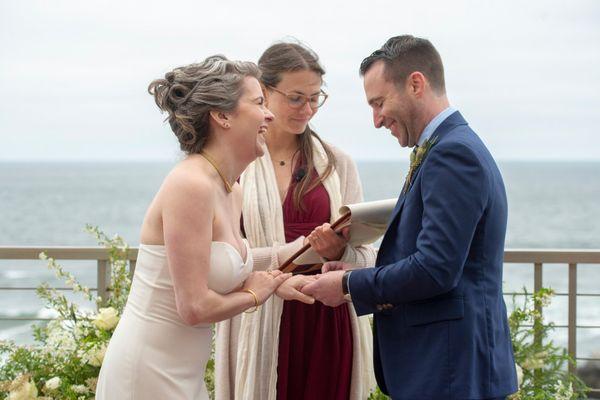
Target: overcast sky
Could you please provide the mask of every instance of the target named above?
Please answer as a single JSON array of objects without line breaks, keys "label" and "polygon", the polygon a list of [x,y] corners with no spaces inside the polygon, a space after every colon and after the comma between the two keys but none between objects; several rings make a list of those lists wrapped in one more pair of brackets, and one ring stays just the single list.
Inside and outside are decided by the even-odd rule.
[{"label": "overcast sky", "polygon": [[451,104],[460,110],[498,159],[533,159],[600,160],[600,1],[425,1],[247,1],[56,1],[0,0],[0,161],[65,160],[176,160],[179,156],[178,144],[146,90],[148,83],[174,67],[198,61],[213,53],[222,53],[231,58],[256,61],[263,50],[275,41],[290,36],[309,44],[319,55],[327,71],[325,78],[329,100],[313,120],[313,127],[327,140],[348,152],[357,159],[406,160],[407,153],[386,130],[374,130],[358,72],[360,61],[383,44],[388,37],[408,33],[429,38],[438,49],[445,64],[447,88]]}]

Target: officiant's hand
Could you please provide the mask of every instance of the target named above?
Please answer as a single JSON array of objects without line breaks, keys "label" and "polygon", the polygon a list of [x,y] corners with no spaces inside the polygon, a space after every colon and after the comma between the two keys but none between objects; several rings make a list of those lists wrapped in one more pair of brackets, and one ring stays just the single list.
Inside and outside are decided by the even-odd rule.
[{"label": "officiant's hand", "polygon": [[302,288],[302,292],[307,295],[313,297],[317,300],[328,306],[335,307],[345,303],[345,301],[342,289],[342,277],[346,271],[340,270],[326,273],[320,275],[316,275],[317,279],[313,282],[308,284]]},{"label": "officiant's hand", "polygon": [[326,223],[316,228],[308,235],[306,239],[310,243],[312,248],[322,257],[328,260],[339,260],[343,255],[349,239],[349,227],[342,229],[341,234],[336,233],[331,227],[330,223]]},{"label": "officiant's hand", "polygon": [[315,276],[297,275],[288,279],[284,282],[277,288],[276,293],[279,297],[285,300],[297,300],[307,304],[314,304],[314,298],[307,295],[301,292],[302,288],[306,285],[314,281],[316,278]]}]

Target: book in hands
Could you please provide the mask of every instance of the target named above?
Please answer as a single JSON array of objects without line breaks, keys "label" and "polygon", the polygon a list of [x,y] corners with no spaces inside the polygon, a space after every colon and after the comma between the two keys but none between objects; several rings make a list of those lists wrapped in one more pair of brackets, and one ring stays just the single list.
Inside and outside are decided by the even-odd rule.
[{"label": "book in hands", "polygon": [[[388,223],[397,201],[397,198],[366,202],[347,205],[342,206],[339,210],[341,217],[336,220],[332,225],[332,229],[339,233],[344,228],[349,227],[349,244],[354,247],[372,243],[376,241],[385,233]],[[298,265],[317,265],[322,264],[325,260],[317,254],[308,243],[283,263],[279,268],[285,272],[292,272]],[[313,268],[310,271],[317,269]]]}]

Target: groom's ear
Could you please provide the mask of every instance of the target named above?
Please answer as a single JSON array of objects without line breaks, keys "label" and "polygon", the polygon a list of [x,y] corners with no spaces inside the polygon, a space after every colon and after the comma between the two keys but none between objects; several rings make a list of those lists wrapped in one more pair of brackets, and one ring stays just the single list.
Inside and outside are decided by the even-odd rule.
[{"label": "groom's ear", "polygon": [[411,93],[417,97],[421,97],[423,95],[425,88],[427,84],[427,81],[425,77],[421,72],[416,71],[408,75],[407,82],[409,93]]},{"label": "groom's ear", "polygon": [[213,110],[209,112],[210,116],[217,125],[224,129],[228,129],[230,126],[231,120],[230,116],[223,112],[221,111]]}]

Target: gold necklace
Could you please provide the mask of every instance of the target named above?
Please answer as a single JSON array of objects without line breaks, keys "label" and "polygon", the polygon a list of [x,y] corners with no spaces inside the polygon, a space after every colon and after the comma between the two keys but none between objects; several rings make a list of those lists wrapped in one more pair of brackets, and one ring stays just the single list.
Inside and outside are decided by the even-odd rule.
[{"label": "gold necklace", "polygon": [[207,153],[201,151],[200,155],[206,159],[212,166],[216,171],[222,180],[226,189],[227,193],[231,193],[232,191],[232,186],[227,180],[221,171],[218,167],[216,163]]}]

